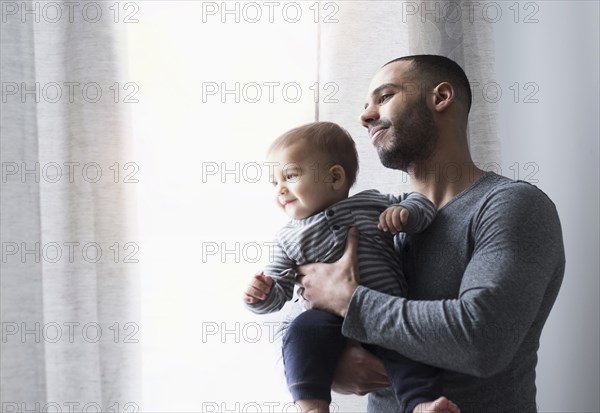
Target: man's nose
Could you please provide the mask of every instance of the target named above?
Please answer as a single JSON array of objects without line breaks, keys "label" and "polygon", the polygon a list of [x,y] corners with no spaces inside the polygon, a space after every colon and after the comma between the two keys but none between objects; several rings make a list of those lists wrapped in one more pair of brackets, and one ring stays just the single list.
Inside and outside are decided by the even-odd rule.
[{"label": "man's nose", "polygon": [[379,113],[378,109],[376,105],[368,105],[364,110],[360,116],[359,119],[363,127],[368,128],[371,123],[379,119]]}]

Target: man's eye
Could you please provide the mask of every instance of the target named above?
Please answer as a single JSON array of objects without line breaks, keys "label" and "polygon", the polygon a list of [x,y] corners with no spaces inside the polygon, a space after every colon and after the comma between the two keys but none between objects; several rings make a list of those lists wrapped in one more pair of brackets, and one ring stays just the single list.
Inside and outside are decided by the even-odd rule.
[{"label": "man's eye", "polygon": [[385,94],[380,96],[382,97],[380,98],[381,102],[384,102],[391,98],[394,95],[392,94]]}]

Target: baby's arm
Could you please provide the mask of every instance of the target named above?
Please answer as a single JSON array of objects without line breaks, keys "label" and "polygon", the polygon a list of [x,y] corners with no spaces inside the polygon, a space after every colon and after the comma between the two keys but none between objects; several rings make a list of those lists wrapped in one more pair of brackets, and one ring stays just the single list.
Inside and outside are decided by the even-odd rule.
[{"label": "baby's arm", "polygon": [[399,203],[396,197],[390,196],[395,205],[390,206],[380,215],[379,220],[378,228],[385,231],[395,234],[399,232],[412,233],[419,233],[426,229],[435,217],[437,210],[434,204],[422,194],[416,192],[412,192],[404,197]]},{"label": "baby's arm", "polygon": [[269,263],[264,270],[254,275],[247,287],[244,293],[243,299],[249,309],[253,312],[262,314],[274,312],[280,310],[287,301],[291,300],[293,293],[296,273],[295,268],[296,264],[286,253],[279,243],[275,243]]}]

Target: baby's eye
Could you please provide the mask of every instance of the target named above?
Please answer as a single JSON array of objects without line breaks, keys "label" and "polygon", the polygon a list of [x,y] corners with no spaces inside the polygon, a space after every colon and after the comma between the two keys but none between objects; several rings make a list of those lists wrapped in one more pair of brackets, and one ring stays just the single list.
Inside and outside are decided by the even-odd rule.
[{"label": "baby's eye", "polygon": [[286,179],[288,180],[292,180],[298,177],[300,175],[297,173],[290,173],[286,174]]}]

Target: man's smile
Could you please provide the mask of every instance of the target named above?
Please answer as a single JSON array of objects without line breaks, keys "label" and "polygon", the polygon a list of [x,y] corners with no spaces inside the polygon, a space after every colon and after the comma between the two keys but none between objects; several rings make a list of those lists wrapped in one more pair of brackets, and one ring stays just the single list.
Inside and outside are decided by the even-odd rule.
[{"label": "man's smile", "polygon": [[388,129],[388,127],[382,126],[375,126],[370,130],[370,134],[371,140],[373,143],[379,137],[383,135]]}]

